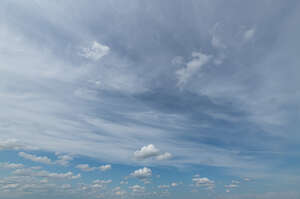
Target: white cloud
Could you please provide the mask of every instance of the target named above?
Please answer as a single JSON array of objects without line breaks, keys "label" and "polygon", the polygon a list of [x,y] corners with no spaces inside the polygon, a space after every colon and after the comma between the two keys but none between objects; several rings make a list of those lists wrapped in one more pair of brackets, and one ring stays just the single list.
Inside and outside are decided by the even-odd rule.
[{"label": "white cloud", "polygon": [[73,157],[69,155],[58,155],[58,160],[55,161],[56,163],[60,165],[65,166],[69,165],[70,161],[73,160]]},{"label": "white cloud", "polygon": [[33,170],[29,168],[23,169],[18,169],[13,172],[14,175],[24,176],[39,177],[49,178],[62,179],[77,179],[81,177],[81,175],[79,174],[75,175],[71,172],[61,173],[52,173],[45,170]]},{"label": "white cloud", "polygon": [[225,188],[237,188],[239,186],[236,184],[231,184],[227,185],[224,185]]},{"label": "white cloud", "polygon": [[110,48],[109,47],[99,43],[95,41],[94,41],[90,47],[82,48],[82,51],[78,54],[86,58],[96,61],[100,59],[104,56],[108,54],[110,50]]},{"label": "white cloud", "polygon": [[145,187],[138,185],[134,185],[129,187],[132,191],[132,192],[137,193],[141,193],[145,191]]},{"label": "white cloud", "polygon": [[135,159],[140,160],[144,160],[149,158],[156,157],[156,160],[166,160],[172,158],[172,154],[168,152],[162,153],[161,153],[159,149],[158,149],[152,144],[148,144],[150,145],[144,146],[139,150],[134,152],[134,155]]},{"label": "white cloud", "polygon": [[80,164],[75,167],[83,171],[88,172],[93,171],[97,168],[95,167],[91,167],[87,164]]},{"label": "white cloud", "polygon": [[146,167],[136,170],[132,173],[129,175],[140,179],[144,179],[152,176],[152,172],[151,169],[150,169]]},{"label": "white cloud", "polygon": [[107,171],[111,169],[112,168],[110,164],[106,164],[108,165],[103,165],[98,168],[102,171]]},{"label": "white cloud", "polygon": [[47,158],[49,157],[43,156],[38,156],[23,152],[19,152],[19,154],[18,152],[19,156],[32,161],[35,162],[37,162],[46,164],[50,164],[52,163],[51,159]]},{"label": "white cloud", "polygon": [[134,153],[134,157],[139,160],[143,160],[151,157],[158,156],[159,154],[159,149],[158,149],[152,144],[147,145],[149,146],[144,146],[139,150]]},{"label": "white cloud", "polygon": [[168,152],[164,152],[166,153],[161,154],[156,157],[156,159],[161,161],[162,160],[167,160],[172,158],[172,154]]},{"label": "white cloud", "polygon": [[94,180],[93,183],[96,184],[108,184],[112,182],[112,180],[108,179],[110,180]]},{"label": "white cloud", "polygon": [[195,177],[191,180],[193,181],[195,186],[200,187],[204,186],[205,187],[209,189],[213,189],[215,186],[215,185],[214,181],[209,179],[205,177],[201,178],[202,177]]},{"label": "white cloud", "polygon": [[0,163],[0,167],[4,168],[13,169],[17,169],[22,168],[25,166],[23,164],[19,164],[6,162],[4,163]]},{"label": "white cloud", "polygon": [[2,139],[4,140],[0,140],[0,150],[18,150],[23,149],[27,150],[27,149],[29,150],[33,150],[37,148],[35,147],[30,146],[23,144],[25,143],[22,143],[15,139]]},{"label": "white cloud", "polygon": [[171,187],[168,185],[158,185],[158,188],[162,189],[166,189]]},{"label": "white cloud", "polygon": [[187,63],[185,68],[178,69],[176,72],[176,76],[178,81],[177,84],[178,87],[181,87],[188,82],[188,81],[193,75],[201,70],[202,66],[208,63],[212,56],[204,54],[200,52],[193,52],[192,55],[192,60],[188,62]]},{"label": "white cloud", "polygon": [[122,196],[126,195],[127,192],[123,190],[120,189],[120,187],[116,187],[113,191],[114,191],[114,194],[118,196]]},{"label": "white cloud", "polygon": [[252,39],[254,35],[256,30],[254,29],[256,28],[252,28],[247,30],[244,32],[244,40],[248,41],[248,40]]}]

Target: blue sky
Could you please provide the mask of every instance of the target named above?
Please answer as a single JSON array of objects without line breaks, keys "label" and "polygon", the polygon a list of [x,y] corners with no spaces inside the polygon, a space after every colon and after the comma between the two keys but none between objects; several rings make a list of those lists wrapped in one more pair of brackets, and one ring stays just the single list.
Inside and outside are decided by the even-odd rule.
[{"label": "blue sky", "polygon": [[43,198],[47,199],[114,198],[139,198],[152,199],[156,198],[263,199],[299,198],[300,168],[300,138],[299,134],[300,82],[299,54],[300,50],[300,1],[260,0],[245,1],[197,0],[133,0],[129,1],[115,0],[43,1],[39,0],[29,1],[1,0],[0,8],[0,198],[25,199]]}]

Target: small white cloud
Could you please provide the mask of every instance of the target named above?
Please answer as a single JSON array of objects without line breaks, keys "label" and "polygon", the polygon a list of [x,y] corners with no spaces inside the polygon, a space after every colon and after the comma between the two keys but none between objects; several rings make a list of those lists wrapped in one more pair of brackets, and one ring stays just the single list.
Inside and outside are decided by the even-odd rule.
[{"label": "small white cloud", "polygon": [[231,184],[227,185],[224,185],[225,188],[237,188],[239,186],[236,184]]},{"label": "small white cloud", "polygon": [[232,184],[240,184],[240,181],[234,180],[232,180]]},{"label": "small white cloud", "polygon": [[252,39],[255,33],[255,28],[253,28],[246,30],[244,33],[244,40],[248,41],[248,40]]},{"label": "small white cloud", "polygon": [[170,186],[174,187],[178,186],[178,183],[174,182],[170,184],[172,185]]},{"label": "small white cloud", "polygon": [[58,160],[56,160],[56,163],[60,165],[65,166],[69,165],[70,161],[74,160],[73,159],[73,157],[69,155],[58,155]]},{"label": "small white cloud", "polygon": [[78,54],[88,59],[90,59],[94,61],[96,61],[100,59],[104,56],[108,54],[110,50],[111,49],[107,46],[99,43],[95,41],[94,41],[90,47],[82,48],[82,51]]},{"label": "small white cloud", "polygon": [[37,177],[49,178],[62,179],[77,179],[81,177],[81,175],[79,174],[75,175],[71,172],[61,173],[52,173],[45,170],[35,170],[28,168],[24,168],[22,169],[18,169],[13,172],[14,175],[24,176]]},{"label": "small white cloud", "polygon": [[111,169],[112,168],[110,164],[106,164],[108,165],[103,165],[98,168],[102,171],[107,171]]},{"label": "small white cloud", "polygon": [[185,68],[178,69],[176,72],[176,76],[178,81],[177,84],[178,87],[181,87],[188,82],[189,79],[196,73],[201,70],[202,66],[209,62],[212,56],[204,54],[200,52],[193,52],[192,55],[192,60],[187,63]]},{"label": "small white cloud", "polygon": [[166,189],[171,187],[168,185],[158,185],[158,188],[162,189]]},{"label": "small white cloud", "polygon": [[120,181],[120,184],[128,184],[128,181],[122,181],[124,180]]},{"label": "small white cloud", "polygon": [[144,146],[139,150],[135,152],[134,153],[134,157],[139,160],[142,160],[152,157],[159,155],[159,149],[158,149],[152,144],[147,145],[149,146]]},{"label": "small white cloud", "polygon": [[249,178],[244,178],[244,182],[245,180],[247,182],[252,180]]},{"label": "small white cloud", "polygon": [[5,162],[7,163],[0,163],[0,167],[2,168],[13,169],[17,169],[22,168],[25,166],[22,164],[11,163]]},{"label": "small white cloud", "polygon": [[32,161],[35,162],[43,163],[46,164],[50,164],[52,163],[51,159],[47,158],[49,157],[43,156],[37,156],[23,152],[19,152],[19,156]]},{"label": "small white cloud", "polygon": [[115,190],[115,195],[119,196],[123,196],[126,195],[126,191],[120,190],[116,191]]},{"label": "small white cloud", "polygon": [[134,185],[129,187],[132,191],[132,192],[136,193],[140,193],[145,191],[145,188],[142,186],[138,185]]},{"label": "small white cloud", "polygon": [[139,169],[134,171],[134,172],[130,174],[130,176],[135,177],[140,179],[144,179],[149,177],[152,176],[152,172],[151,169],[150,169],[146,167]]},{"label": "small white cloud", "polygon": [[96,184],[108,184],[112,182],[112,180],[108,179],[110,180],[94,180],[93,183]]},{"label": "small white cloud", "polygon": [[164,152],[166,153],[161,154],[156,157],[156,159],[161,161],[162,160],[167,160],[172,158],[172,154],[168,152]]},{"label": "small white cloud", "polygon": [[191,180],[193,181],[195,186],[200,187],[204,186],[205,187],[208,189],[212,189],[216,186],[215,185],[214,181],[209,179],[205,177],[201,178],[202,177],[195,177]]},{"label": "small white cloud", "polygon": [[93,167],[91,167],[87,164],[80,164],[75,167],[83,171],[88,172],[93,171],[97,168]]}]

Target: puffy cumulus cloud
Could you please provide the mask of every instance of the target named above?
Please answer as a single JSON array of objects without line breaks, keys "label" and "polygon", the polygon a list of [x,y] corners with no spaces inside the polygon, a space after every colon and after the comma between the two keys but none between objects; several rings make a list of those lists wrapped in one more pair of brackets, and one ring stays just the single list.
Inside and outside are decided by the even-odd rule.
[{"label": "puffy cumulus cloud", "polygon": [[104,172],[105,171],[107,171],[111,169],[113,167],[109,164],[105,164],[107,165],[101,165],[99,168],[100,170]]},{"label": "puffy cumulus cloud", "polygon": [[134,185],[129,187],[132,191],[132,192],[137,193],[141,193],[145,192],[145,187],[138,185]]},{"label": "puffy cumulus cloud", "polygon": [[156,157],[157,160],[168,160],[172,158],[172,154],[168,152],[164,152],[166,153],[161,154]]},{"label": "puffy cumulus cloud", "polygon": [[70,161],[74,160],[73,159],[73,157],[69,155],[59,155],[56,157],[59,159],[55,161],[55,163],[60,165],[65,166],[69,165]]},{"label": "puffy cumulus cloud", "polygon": [[15,169],[23,168],[25,166],[22,164],[12,163],[6,162],[4,163],[0,163],[0,168]]},{"label": "puffy cumulus cloud", "polygon": [[214,181],[209,179],[205,177],[196,177],[192,178],[192,180],[193,181],[195,186],[198,187],[206,187],[208,189],[213,189],[215,187],[215,183]]},{"label": "puffy cumulus cloud", "polygon": [[153,144],[148,144],[150,145],[144,146],[139,150],[134,152],[134,157],[139,160],[143,160],[151,157],[158,156],[160,152],[160,150],[156,148]]},{"label": "puffy cumulus cloud", "polygon": [[186,67],[179,69],[176,72],[176,76],[178,81],[177,84],[178,87],[181,87],[187,83],[189,79],[201,70],[202,66],[208,63],[211,58],[211,55],[207,55],[200,52],[193,52],[192,55],[192,60],[186,63]]},{"label": "puffy cumulus cloud", "polygon": [[108,54],[110,50],[111,49],[107,46],[97,42],[98,41],[93,41],[95,42],[92,42],[91,46],[82,48],[81,52],[78,54],[88,59],[90,59],[94,61],[96,61],[100,59],[104,56]]},{"label": "puffy cumulus cloud", "polygon": [[152,176],[152,170],[146,167],[136,170],[130,174],[130,176],[135,177],[139,179],[145,179]]},{"label": "puffy cumulus cloud", "polygon": [[88,172],[96,170],[96,167],[91,167],[87,164],[80,164],[75,167],[83,171]]},{"label": "puffy cumulus cloud", "polygon": [[19,152],[18,154],[19,156],[32,161],[35,162],[46,164],[52,164],[52,160],[47,157],[48,156],[38,156],[23,152]]},{"label": "puffy cumulus cloud", "polygon": [[144,146],[141,149],[134,152],[134,158],[138,160],[143,160],[154,157],[157,159],[155,160],[167,160],[172,158],[172,157],[171,153],[167,152],[163,153],[161,153],[159,149],[154,146],[153,144],[148,144],[150,145]]},{"label": "puffy cumulus cloud", "polygon": [[26,168],[22,169],[17,169],[14,171],[13,172],[14,175],[22,176],[37,177],[49,178],[60,179],[70,179],[74,180],[80,178],[81,176],[80,174],[74,175],[73,172],[60,173],[50,172],[49,172],[45,170],[34,170],[29,168]]}]

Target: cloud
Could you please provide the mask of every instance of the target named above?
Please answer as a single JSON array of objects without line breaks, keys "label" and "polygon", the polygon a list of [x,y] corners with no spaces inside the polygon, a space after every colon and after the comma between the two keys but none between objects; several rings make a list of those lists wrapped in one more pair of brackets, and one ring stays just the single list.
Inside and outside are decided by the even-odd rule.
[{"label": "cloud", "polygon": [[193,181],[195,186],[198,187],[206,187],[208,189],[213,189],[215,187],[215,183],[214,181],[209,179],[205,177],[196,177],[192,178],[192,180]]},{"label": "cloud", "polygon": [[171,188],[170,187],[170,185],[158,185],[158,188],[163,189]]},{"label": "cloud", "polygon": [[74,160],[73,159],[73,157],[69,155],[59,155],[56,157],[59,159],[55,161],[55,163],[60,165],[65,166],[69,165],[70,161]]},{"label": "cloud", "polygon": [[139,150],[134,152],[134,155],[135,159],[139,160],[143,160],[148,159],[154,157],[156,157],[156,160],[160,160],[159,161],[171,159],[172,157],[171,153],[167,152],[163,153],[161,153],[159,149],[158,149],[152,144],[148,144],[150,145],[144,146]]},{"label": "cloud", "polygon": [[22,164],[12,163],[6,162],[4,163],[0,163],[0,167],[4,168],[13,169],[17,169],[22,168],[25,166]]},{"label": "cloud", "polygon": [[22,143],[16,139],[0,139],[0,150],[21,150],[19,149],[32,150],[37,149],[36,147],[25,145],[27,144]]},{"label": "cloud", "polygon": [[35,162],[37,162],[45,164],[52,164],[52,160],[45,156],[38,156],[23,152],[19,152],[18,154],[19,156],[32,161]]},{"label": "cloud", "polygon": [[100,59],[104,56],[108,54],[110,50],[111,49],[107,46],[99,43],[95,41],[93,41],[90,47],[84,47],[80,53],[80,55],[88,59],[90,59],[94,61],[96,61]]},{"label": "cloud", "polygon": [[98,168],[102,171],[107,171],[111,169],[113,167],[109,164],[105,165],[103,165]]},{"label": "cloud", "polygon": [[91,167],[87,164],[80,164],[75,167],[83,171],[88,172],[96,170],[96,167]]},{"label": "cloud", "polygon": [[230,184],[228,185],[224,185],[225,188],[236,188],[240,186],[236,184]]},{"label": "cloud", "polygon": [[192,55],[192,60],[186,63],[186,67],[184,68],[178,69],[176,72],[176,76],[178,81],[177,84],[178,87],[181,87],[186,84],[191,77],[201,70],[202,66],[208,63],[211,58],[211,55],[207,55],[200,52],[193,52]]},{"label": "cloud", "polygon": [[158,149],[152,144],[148,144],[150,145],[144,146],[139,150],[135,152],[134,153],[134,157],[139,160],[143,160],[151,157],[158,156],[160,152],[159,149]]},{"label": "cloud", "polygon": [[145,187],[138,185],[134,185],[129,187],[132,191],[132,192],[137,193],[141,193],[145,191]]},{"label": "cloud", "polygon": [[49,178],[60,179],[69,179],[71,180],[80,178],[82,176],[79,174],[75,175],[71,172],[70,171],[65,173],[61,173],[49,172],[45,170],[34,170],[29,168],[26,168],[22,169],[18,169],[13,172],[14,175],[24,176],[39,177]]},{"label": "cloud", "polygon": [[134,171],[134,172],[130,174],[130,176],[135,177],[139,179],[144,179],[152,176],[152,172],[151,169],[150,169],[146,167],[139,169]]},{"label": "cloud", "polygon": [[256,28],[252,28],[247,30],[244,32],[244,40],[248,41],[249,40],[253,38],[256,30],[254,29]]},{"label": "cloud", "polygon": [[94,180],[93,183],[96,184],[107,184],[112,183],[112,180],[108,179],[110,180]]},{"label": "cloud", "polygon": [[156,159],[161,161],[162,160],[167,160],[172,158],[172,154],[168,152],[164,152],[166,153],[161,154],[156,157]]}]

